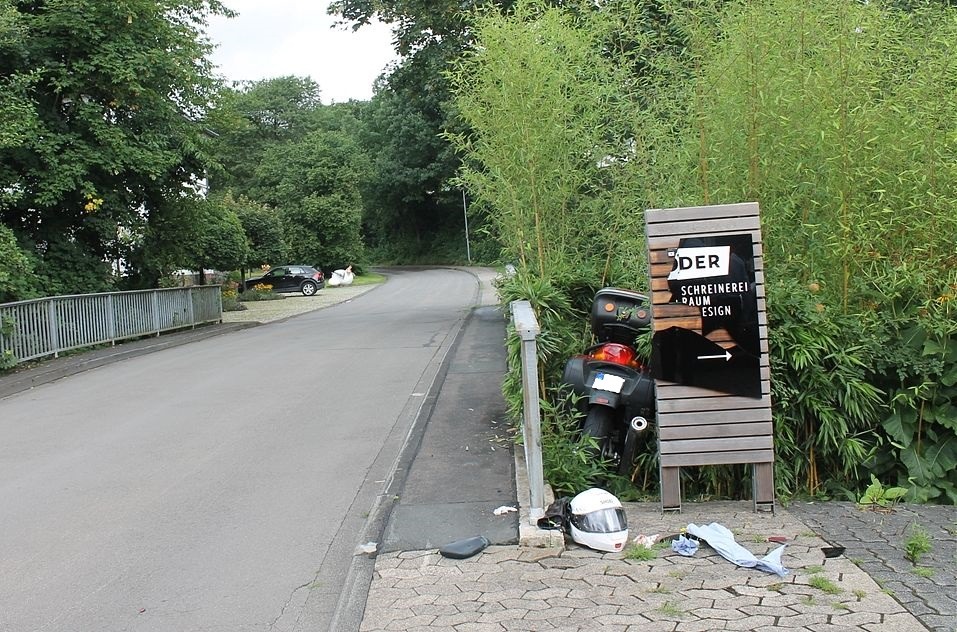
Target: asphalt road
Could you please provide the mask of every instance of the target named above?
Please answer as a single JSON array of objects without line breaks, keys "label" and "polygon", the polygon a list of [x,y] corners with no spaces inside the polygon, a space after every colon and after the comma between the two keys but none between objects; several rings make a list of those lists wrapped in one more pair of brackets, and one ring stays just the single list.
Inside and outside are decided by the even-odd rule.
[{"label": "asphalt road", "polygon": [[0,631],[244,631],[327,629],[344,587],[357,542],[382,499],[392,468],[455,336],[479,295],[476,277],[458,270],[397,271],[386,284],[345,304],[104,366],[0,400]]}]

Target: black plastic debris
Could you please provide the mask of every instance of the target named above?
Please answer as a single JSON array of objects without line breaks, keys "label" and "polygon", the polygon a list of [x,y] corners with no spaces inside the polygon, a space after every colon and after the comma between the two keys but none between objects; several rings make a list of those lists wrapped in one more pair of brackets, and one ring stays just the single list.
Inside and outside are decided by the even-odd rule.
[{"label": "black plastic debris", "polygon": [[568,524],[570,511],[569,506],[572,497],[561,497],[552,502],[544,512],[544,516],[538,520],[538,527],[542,529],[551,530],[565,530]]},{"label": "black plastic debris", "polygon": [[465,559],[473,556],[485,549],[490,543],[488,539],[483,536],[474,536],[447,544],[439,549],[439,552],[443,557],[457,559]]},{"label": "black plastic debris", "polygon": [[836,546],[838,547],[822,547],[822,551],[825,558],[835,558],[841,556],[845,551],[845,547]]}]

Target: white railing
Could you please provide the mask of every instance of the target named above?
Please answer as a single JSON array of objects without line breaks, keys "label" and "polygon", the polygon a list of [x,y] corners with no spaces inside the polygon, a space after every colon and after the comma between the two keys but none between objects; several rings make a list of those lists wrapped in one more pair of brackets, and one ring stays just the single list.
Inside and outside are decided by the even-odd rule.
[{"label": "white railing", "polygon": [[222,304],[221,287],[217,285],[165,289],[63,296],[0,304],[0,360],[4,354],[18,363],[61,353],[68,350],[108,343],[113,344],[124,339],[145,336],[222,320]]}]

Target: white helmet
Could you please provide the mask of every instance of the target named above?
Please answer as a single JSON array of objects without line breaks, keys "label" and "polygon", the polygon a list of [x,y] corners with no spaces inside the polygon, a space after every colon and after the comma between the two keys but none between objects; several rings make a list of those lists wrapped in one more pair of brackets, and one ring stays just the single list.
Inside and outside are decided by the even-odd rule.
[{"label": "white helmet", "polygon": [[614,552],[621,552],[628,539],[627,519],[620,501],[612,494],[602,489],[593,488],[580,493],[571,500],[569,525],[572,539],[577,543],[590,548],[603,551]]}]

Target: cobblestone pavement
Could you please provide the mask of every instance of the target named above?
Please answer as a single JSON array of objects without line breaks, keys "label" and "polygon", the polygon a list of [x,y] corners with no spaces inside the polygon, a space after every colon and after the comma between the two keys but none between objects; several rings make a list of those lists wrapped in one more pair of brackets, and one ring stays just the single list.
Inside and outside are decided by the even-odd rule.
[{"label": "cobblestone pavement", "polygon": [[661,514],[656,504],[626,503],[631,535],[660,533],[666,544],[689,522],[701,525],[717,522],[733,530],[738,543],[760,557],[777,547],[768,537],[785,537],[788,545],[782,561],[791,572],[785,577],[733,565],[704,544],[694,557],[680,557],[667,546],[657,549],[652,560],[626,559],[626,554],[603,554],[570,544],[567,550],[493,547],[468,560],[444,559],[434,551],[399,552],[378,557],[361,632],[446,630],[460,632],[519,630],[584,630],[662,632],[705,632],[715,630],[790,630],[807,632],[924,631],[928,629],[847,557],[825,559],[820,549],[828,544],[788,511],[780,508],[774,514],[753,512],[750,502],[712,502],[684,505],[680,514]]},{"label": "cobblestone pavement", "polygon": [[[855,504],[846,502],[809,503],[796,501],[788,510],[832,544],[846,548],[845,557],[855,563],[930,629],[936,632],[955,632],[957,628],[957,508],[950,506],[924,505],[904,505],[887,512],[862,511]],[[928,534],[932,549],[919,559],[916,566],[905,557],[905,544],[916,526]]]}]

